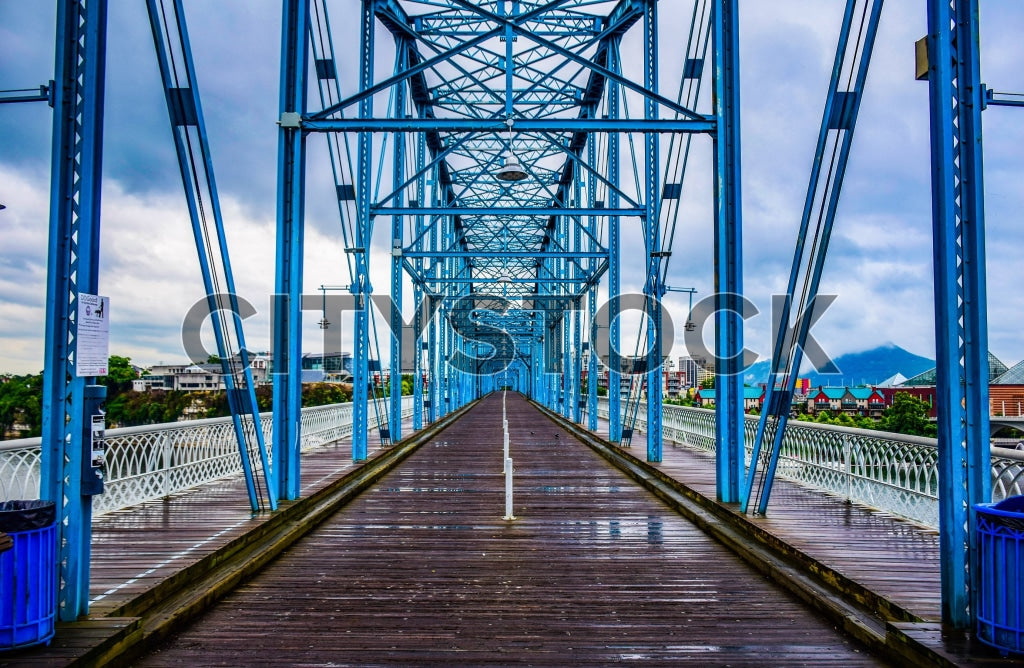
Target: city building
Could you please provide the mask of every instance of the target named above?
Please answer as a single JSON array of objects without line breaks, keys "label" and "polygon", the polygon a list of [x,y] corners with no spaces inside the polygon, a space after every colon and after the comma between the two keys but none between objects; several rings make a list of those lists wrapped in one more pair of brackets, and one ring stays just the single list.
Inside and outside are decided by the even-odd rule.
[{"label": "city building", "polygon": [[334,374],[338,374],[344,372],[350,375],[353,371],[352,362],[352,354],[348,352],[333,352],[329,353],[307,353],[303,354],[302,359],[301,368],[305,370],[323,370],[327,375]]},{"label": "city building", "polygon": [[682,356],[678,358],[677,367],[677,371],[682,374],[682,381],[684,388],[693,388],[698,387],[706,380],[711,379],[714,375],[714,365],[705,358],[699,357]]},{"label": "city building", "polygon": [[[744,387],[744,410],[748,412],[753,411],[760,411],[763,405],[765,398],[765,389],[762,387]],[[708,408],[715,408],[716,390],[713,388],[700,388],[695,392],[694,397],[701,407]]]},{"label": "city building", "polygon": [[[145,375],[133,381],[133,390],[143,392],[155,390],[174,391],[214,391],[226,389],[226,384],[223,378],[223,365],[219,362],[199,364],[160,364],[152,366]],[[268,354],[250,354],[249,359],[249,366],[254,385],[271,383],[272,359]]]},{"label": "city building", "polygon": [[827,411],[833,414],[845,413],[849,415],[864,416],[876,418],[881,416],[885,408],[891,404],[891,399],[887,399],[880,389],[869,387],[831,387],[819,386],[816,390],[812,390],[806,395],[805,408],[809,414],[816,414],[820,412]]}]

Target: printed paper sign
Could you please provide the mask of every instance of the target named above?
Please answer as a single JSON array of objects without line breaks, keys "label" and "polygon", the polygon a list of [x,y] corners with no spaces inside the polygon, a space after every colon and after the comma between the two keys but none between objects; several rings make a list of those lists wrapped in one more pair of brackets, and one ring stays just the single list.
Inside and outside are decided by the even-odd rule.
[{"label": "printed paper sign", "polygon": [[109,297],[80,293],[78,297],[76,352],[75,364],[77,377],[105,376],[108,372],[109,346]]}]

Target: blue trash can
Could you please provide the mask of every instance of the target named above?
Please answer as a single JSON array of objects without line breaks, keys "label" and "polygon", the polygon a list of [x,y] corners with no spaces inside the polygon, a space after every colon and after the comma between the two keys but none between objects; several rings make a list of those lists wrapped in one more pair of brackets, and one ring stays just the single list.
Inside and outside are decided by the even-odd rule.
[{"label": "blue trash can", "polygon": [[10,536],[14,546],[0,554],[0,651],[48,643],[54,634],[57,603],[57,575],[56,508],[53,502],[32,500],[26,501],[0,501],[0,530]]},{"label": "blue trash can", "polygon": [[977,615],[979,640],[1004,652],[1024,653],[1024,495],[1008,498],[995,504],[976,504],[976,532],[978,536],[980,588]]}]

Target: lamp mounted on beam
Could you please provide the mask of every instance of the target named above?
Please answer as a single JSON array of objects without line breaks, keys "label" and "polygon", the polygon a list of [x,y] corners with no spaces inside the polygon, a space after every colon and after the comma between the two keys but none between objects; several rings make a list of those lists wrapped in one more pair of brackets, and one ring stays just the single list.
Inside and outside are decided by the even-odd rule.
[{"label": "lamp mounted on beam", "polygon": [[525,168],[517,159],[512,150],[512,127],[514,122],[512,118],[509,118],[505,121],[508,128],[508,137],[506,149],[502,156],[503,160],[502,166],[493,173],[498,180],[509,182],[518,182],[526,179],[528,175]]}]

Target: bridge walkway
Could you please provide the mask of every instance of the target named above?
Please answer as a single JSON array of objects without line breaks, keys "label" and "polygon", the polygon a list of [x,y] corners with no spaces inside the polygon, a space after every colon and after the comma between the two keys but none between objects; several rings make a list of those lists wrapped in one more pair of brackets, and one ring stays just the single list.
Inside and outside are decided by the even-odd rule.
[{"label": "bridge walkway", "polygon": [[[171,587],[188,586],[189,570],[201,568],[206,562],[215,562],[269,523],[276,515],[251,511],[243,477],[239,475],[191,488],[164,498],[96,516],[93,520],[89,620],[59,625],[51,645],[0,654],[0,667],[27,666],[97,665],[95,657],[108,651],[117,652],[119,644],[132,642],[133,636],[141,633],[138,609],[151,605]],[[360,470],[366,463],[351,461],[351,437],[302,453],[302,498],[310,498]],[[384,453],[377,430],[370,430],[367,447],[369,463]],[[402,434],[412,434],[412,420],[402,422]],[[289,502],[283,502],[281,508],[289,508]]]},{"label": "bridge walkway", "polygon": [[[569,434],[524,408],[524,417],[512,417],[513,454],[518,471],[516,512],[523,518],[506,528],[501,521],[500,455],[483,469],[466,468],[466,476],[449,479],[435,471],[436,480],[405,485],[405,479],[419,468],[393,474],[400,482],[391,492],[368,495],[358,503],[379,503],[389,495],[406,502],[399,516],[424,527],[440,527],[455,495],[477,515],[455,522],[455,529],[420,531],[468,538],[457,545],[503,555],[526,546],[521,569],[507,565],[507,581],[480,580],[501,595],[487,604],[495,608],[517,585],[509,583],[527,569],[542,576],[554,602],[562,590],[554,575],[590,571],[593,581],[610,582],[593,576],[598,561],[584,558],[595,545],[611,564],[636,569],[636,579],[599,593],[614,604],[600,624],[613,627],[622,620],[622,599],[610,597],[616,591],[644,593],[643,582],[664,582],[665,544],[675,548],[697,541],[689,532],[666,522],[664,505],[655,514],[617,517],[615,507],[633,485],[591,458],[586,449],[567,444]],[[226,555],[232,546],[258,542],[254,536],[277,519],[289,525],[307,524],[311,507],[325,517],[334,512],[317,498],[404,446],[383,450],[373,443],[367,464],[353,465],[346,441],[303,455],[303,502],[287,504],[275,516],[251,515],[240,480],[227,480],[95,519],[92,612],[88,621],[62,627],[50,647],[0,655],[0,668],[10,665],[95,665],[95,657],[118,652],[122,646],[137,643],[145,629],[142,609],[159,603],[171,583],[201,591],[188,574],[204,562],[239,561],[242,557]],[[768,518],[749,519],[715,502],[713,456],[665,442],[663,463],[649,467],[648,481],[660,474],[704,506],[738,517],[751,543],[771,543],[800,555],[798,570],[822,572],[894,619],[904,612],[925,621],[938,619],[938,560],[935,533],[779,480]],[[899,624],[917,644],[951,660],[935,665],[1000,665],[999,657],[956,634],[945,634],[938,624]],[[485,427],[456,413],[453,424],[423,452],[455,451],[453,434],[468,432],[482,450],[454,458],[448,472],[483,464],[484,443],[500,443],[500,421]],[[359,567],[342,567],[338,575],[357,584],[389,563],[390,550],[402,555],[402,545],[393,545]],[[547,538],[575,560],[551,573],[558,552],[539,560],[541,530]],[[620,561],[603,548],[617,545],[648,556],[638,563]],[[748,612],[764,613],[764,605],[740,602],[721,619],[745,619]],[[356,533],[398,534],[398,524],[345,529],[346,540]],[[459,564],[471,554],[443,552],[423,556],[430,563]],[[678,627],[708,630],[719,622],[706,612]],[[649,639],[676,646],[672,632],[651,631]],[[700,652],[698,645],[677,643],[679,652]],[[702,597],[669,590],[688,604]],[[495,407],[488,403],[473,415],[492,415]],[[699,558],[717,567],[719,558],[706,555]],[[641,448],[617,451],[643,456]],[[435,425],[414,438],[427,439]],[[771,600],[789,601],[775,590]],[[522,401],[509,393],[510,406]],[[275,604],[264,601],[262,607],[273,611]],[[583,502],[583,492],[596,496]],[[576,604],[564,608],[578,614]]]},{"label": "bridge walkway", "polygon": [[[776,479],[767,516],[745,516],[745,520],[787,545],[806,554],[816,562],[835,571],[881,597],[888,603],[924,620],[936,621],[941,619],[939,532],[881,512],[849,503],[844,499],[818,492],[783,479]],[[710,499],[715,499],[714,456],[710,453],[667,443],[663,453],[663,462],[655,466],[674,479]]]},{"label": "bridge walkway", "polygon": [[[563,421],[571,430],[586,437],[597,436],[612,459],[624,459],[619,468],[633,472],[634,479],[669,501],[685,516],[702,521],[706,512],[721,520],[726,528],[704,525],[705,531],[730,544],[729,527],[735,527],[745,540],[736,551],[833,618],[856,635],[878,645],[908,665],[977,666],[1022,666],[1024,661],[1003,657],[994,649],[977,641],[970,632],[943,627],[941,623],[941,572],[938,531],[777,477],[766,517],[741,514],[737,505],[717,502],[714,453],[664,440],[661,463],[642,462],[645,447],[621,447],[602,440],[608,436],[608,421],[600,418],[595,433]],[[757,562],[778,558],[809,578],[777,573],[777,564],[765,566]],[[694,503],[675,503],[675,498],[686,498]],[[645,434],[634,440],[645,444]]]},{"label": "bridge walkway", "polygon": [[[715,454],[666,440],[663,444],[662,462],[647,465],[663,473],[683,489],[691,490],[715,507],[733,515],[751,530],[801,553],[819,569],[830,569],[864,591],[881,598],[895,616],[911,616],[930,621],[941,620],[939,535],[935,530],[883,512],[848,502],[844,499],[776,477],[767,516],[741,515],[736,504],[716,503]],[[644,446],[635,445],[616,449],[633,457],[644,458]],[[608,421],[600,418],[595,435],[607,439]],[[645,434],[634,438],[635,443],[645,443]]]},{"label": "bridge walkway", "polygon": [[[90,616],[97,617],[115,613],[134,599],[249,532],[269,518],[269,513],[252,513],[242,476],[235,476],[178,493],[169,497],[101,515],[94,519],[90,587]],[[353,462],[351,455],[351,438],[323,446],[302,455],[301,497],[308,497],[361,466],[362,462]],[[367,451],[371,459],[381,450],[377,430],[370,430]],[[407,434],[412,431],[411,419],[403,423],[402,433]]]},{"label": "bridge walkway", "polygon": [[238,588],[165,646],[138,661],[141,666],[228,664],[244,656],[247,664],[276,663],[311,665],[457,664],[602,665],[627,661],[664,665],[880,665],[875,658],[647,492],[516,395],[507,397],[515,474],[515,522],[503,521],[502,394],[491,395],[314,531],[254,579]]}]

